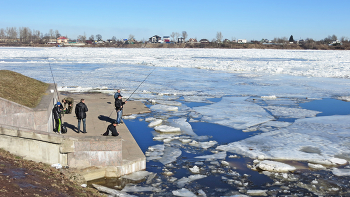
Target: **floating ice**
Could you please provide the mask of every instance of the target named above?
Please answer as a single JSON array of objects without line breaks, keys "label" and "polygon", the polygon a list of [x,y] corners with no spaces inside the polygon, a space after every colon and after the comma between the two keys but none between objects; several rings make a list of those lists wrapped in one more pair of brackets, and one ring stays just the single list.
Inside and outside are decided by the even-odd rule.
[{"label": "floating ice", "polygon": [[180,188],[184,187],[186,184],[192,181],[200,179],[207,177],[206,175],[191,175],[188,177],[184,177],[178,180],[177,182],[177,186]]},{"label": "floating ice", "polygon": [[149,108],[153,111],[177,111],[178,109],[178,107],[170,106],[166,105],[162,105],[158,104],[160,105],[154,105]]},{"label": "floating ice", "polygon": [[191,168],[188,169],[193,173],[200,173],[200,171],[199,167],[195,165],[196,166],[194,166]]},{"label": "floating ice", "polygon": [[162,124],[163,120],[161,119],[157,119],[153,120],[153,121],[149,123],[148,127],[154,127],[158,125]]},{"label": "floating ice", "polygon": [[151,174],[151,172],[145,171],[136,171],[138,172],[134,172],[131,174],[125,175],[121,177],[127,179],[128,179],[136,181],[144,179],[144,178],[150,174]]},{"label": "floating ice", "polygon": [[316,164],[308,163],[308,167],[319,170],[325,170],[328,169],[324,166],[320,164]]},{"label": "floating ice", "polygon": [[337,176],[350,176],[350,169],[343,169],[333,168],[332,171],[333,174]]},{"label": "floating ice", "polygon": [[[337,115],[335,116],[326,116],[301,119],[296,120],[292,125],[283,129],[272,131],[268,133],[263,133],[246,139],[241,141],[231,143],[227,145],[222,145],[217,147],[218,150],[229,151],[244,155],[253,158],[255,158],[260,155],[264,155],[268,159],[280,159],[291,160],[308,161],[312,163],[330,165],[335,165],[337,164],[331,161],[337,155],[345,154],[349,153],[350,146],[347,139],[350,137],[348,130],[350,127],[350,115],[342,116]],[[336,159],[337,163],[345,161]],[[313,147],[311,148],[304,148],[306,147]]]},{"label": "floating ice", "polygon": [[161,132],[166,132],[170,133],[175,132],[179,132],[181,131],[180,128],[169,126],[165,125],[162,125],[154,127],[155,130]]},{"label": "floating ice", "polygon": [[247,190],[247,194],[251,196],[267,196],[267,193],[265,193],[269,190]]},{"label": "floating ice", "polygon": [[181,118],[177,119],[172,119],[168,121],[171,126],[180,128],[181,131],[185,134],[195,137],[197,137],[197,136],[193,131],[192,126],[187,122],[186,118]]},{"label": "floating ice", "polygon": [[142,192],[155,191],[159,191],[159,189],[156,189],[158,188],[148,186],[144,187],[139,186],[132,184],[128,184],[120,191],[123,192]]},{"label": "floating ice", "polygon": [[189,197],[196,197],[196,195],[187,189],[186,188],[182,188],[182,189],[172,191],[172,194],[176,196]]},{"label": "floating ice", "polygon": [[200,147],[204,149],[207,149],[217,144],[217,143],[216,141],[202,142],[198,142],[194,140],[189,144],[192,146]]},{"label": "floating ice", "polygon": [[272,96],[261,96],[261,98],[265,100],[265,99],[268,100],[276,99],[278,98],[274,95],[270,95]]},{"label": "floating ice", "polygon": [[96,189],[100,191],[114,196],[123,197],[136,197],[138,196],[128,194],[124,192],[113,189],[103,186],[96,184],[92,184]]},{"label": "floating ice", "polygon": [[198,156],[194,158],[201,159],[211,160],[218,159],[225,159],[226,157],[226,152],[220,152],[212,155],[208,155]]},{"label": "floating ice", "polygon": [[275,106],[268,106],[264,108],[268,110],[275,116],[286,118],[301,118],[310,117],[314,117],[319,113],[321,113],[322,112],[310,110],[297,108],[291,108]]},{"label": "floating ice", "polygon": [[210,105],[198,107],[194,107],[195,111],[203,115],[202,120],[205,121],[218,124],[223,125],[237,129],[241,130],[260,124],[267,122],[274,119],[273,117],[266,112],[263,108],[256,104],[246,101],[247,97],[223,97],[221,101],[217,103]]},{"label": "floating ice", "polygon": [[171,163],[175,161],[176,161],[177,157],[179,157],[182,153],[182,151],[180,149],[171,147],[166,147],[164,151],[164,153],[161,159],[158,160],[163,164],[163,165]]},{"label": "floating ice", "polygon": [[180,106],[183,104],[181,102],[175,101],[168,101],[159,100],[155,101],[155,103],[165,105],[176,106]]},{"label": "floating ice", "polygon": [[280,172],[288,172],[296,170],[296,168],[290,165],[279,162],[273,161],[265,160],[260,162],[255,166],[255,167],[265,171]]},{"label": "floating ice", "polygon": [[137,117],[137,115],[133,114],[128,116],[123,116],[123,119],[136,119]]}]

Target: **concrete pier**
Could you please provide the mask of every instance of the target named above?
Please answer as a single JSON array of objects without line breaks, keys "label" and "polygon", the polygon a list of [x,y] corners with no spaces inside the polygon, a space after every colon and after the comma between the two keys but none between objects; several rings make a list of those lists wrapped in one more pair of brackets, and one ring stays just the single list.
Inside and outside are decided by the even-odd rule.
[{"label": "concrete pier", "polygon": [[[72,114],[65,114],[62,119],[63,125],[67,126],[68,132],[60,135],[53,132],[52,106],[57,102],[57,94],[55,94],[52,84],[38,106],[33,109],[25,107],[2,98],[0,100],[0,147],[13,153],[35,161],[50,164],[59,163],[77,169],[81,175],[83,175],[87,181],[99,178],[108,177],[117,177],[137,171],[146,169],[146,158],[128,129],[124,123],[116,128],[120,134],[118,137],[100,135],[105,132],[107,127],[116,117],[116,113],[114,109],[114,100],[113,96],[100,93],[60,93],[59,98],[60,102],[65,97],[72,97],[75,101]],[[75,106],[83,97],[88,108],[86,123],[87,125],[87,134],[76,133],[78,122],[74,114]],[[144,113],[148,113],[149,109],[141,102],[133,101],[129,101],[124,107],[124,115]]]}]

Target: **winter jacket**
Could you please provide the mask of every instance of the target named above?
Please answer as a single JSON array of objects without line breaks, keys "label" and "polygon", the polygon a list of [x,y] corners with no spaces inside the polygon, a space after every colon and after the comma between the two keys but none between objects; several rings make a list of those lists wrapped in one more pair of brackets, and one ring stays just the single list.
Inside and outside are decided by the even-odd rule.
[{"label": "winter jacket", "polygon": [[115,102],[115,106],[116,110],[122,110],[122,106],[126,103],[121,101],[123,100],[121,99],[116,99]]},{"label": "winter jacket", "polygon": [[107,128],[106,132],[102,135],[104,136],[108,136],[109,134],[110,131],[112,135],[113,136],[118,136],[119,134],[116,128],[113,124],[110,124]]},{"label": "winter jacket", "polygon": [[88,110],[87,105],[86,107],[85,103],[81,102],[77,104],[75,110],[75,112],[77,119],[85,119],[86,117],[86,113]]},{"label": "winter jacket", "polygon": [[62,108],[60,104],[60,108],[57,104],[55,104],[53,109],[52,112],[52,113],[54,117],[54,119],[60,119],[61,117],[61,108]]},{"label": "winter jacket", "polygon": [[120,95],[122,94],[117,92],[114,94],[114,98],[117,99],[118,99],[119,95]]}]

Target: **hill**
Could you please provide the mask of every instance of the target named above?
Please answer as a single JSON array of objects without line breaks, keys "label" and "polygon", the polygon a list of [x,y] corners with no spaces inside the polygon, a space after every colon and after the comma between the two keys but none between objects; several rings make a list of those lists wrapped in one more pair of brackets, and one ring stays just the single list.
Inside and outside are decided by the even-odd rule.
[{"label": "hill", "polygon": [[49,85],[49,84],[42,82],[15,72],[7,70],[0,70],[0,97],[4,98],[11,101],[15,102],[28,107],[32,108],[36,107],[39,103],[42,97],[45,93]]}]

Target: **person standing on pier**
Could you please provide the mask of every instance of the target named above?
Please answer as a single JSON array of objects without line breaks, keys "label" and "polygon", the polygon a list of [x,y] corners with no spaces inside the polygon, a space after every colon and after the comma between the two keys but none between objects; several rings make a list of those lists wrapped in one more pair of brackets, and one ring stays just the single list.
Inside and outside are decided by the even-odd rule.
[{"label": "person standing on pier", "polygon": [[117,114],[117,125],[121,124],[122,115],[123,111],[123,105],[128,101],[123,102],[122,100],[122,96],[120,95],[119,94],[118,99],[115,100],[115,107]]},{"label": "person standing on pier", "polygon": [[119,88],[116,93],[114,95],[114,99],[117,100],[119,96],[120,94],[121,96],[121,90]]},{"label": "person standing on pier", "polygon": [[80,127],[81,120],[83,123],[83,132],[81,133],[87,133],[86,130],[86,113],[88,110],[87,105],[86,107],[85,100],[83,99],[81,99],[81,102],[76,105],[75,112],[76,116],[78,120],[78,129],[77,133],[81,132]]}]

